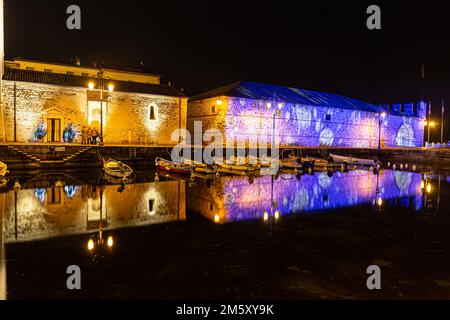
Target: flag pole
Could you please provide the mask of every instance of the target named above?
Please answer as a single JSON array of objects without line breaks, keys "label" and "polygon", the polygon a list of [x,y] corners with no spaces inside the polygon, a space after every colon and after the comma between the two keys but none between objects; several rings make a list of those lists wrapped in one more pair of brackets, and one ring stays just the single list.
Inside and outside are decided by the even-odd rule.
[{"label": "flag pole", "polygon": [[431,101],[429,101],[428,106],[428,116],[427,125],[428,135],[427,142],[430,143],[430,135],[431,119]]},{"label": "flag pole", "polygon": [[443,140],[444,126],[444,112],[445,110],[444,105],[444,101],[442,98],[442,102],[441,119],[441,138],[440,143],[443,144]]}]

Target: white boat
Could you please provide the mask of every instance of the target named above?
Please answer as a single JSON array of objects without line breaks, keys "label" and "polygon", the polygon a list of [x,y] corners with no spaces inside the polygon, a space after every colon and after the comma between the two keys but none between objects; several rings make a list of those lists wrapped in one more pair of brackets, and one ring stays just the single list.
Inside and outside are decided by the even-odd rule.
[{"label": "white boat", "polygon": [[121,178],[125,178],[129,176],[133,173],[133,169],[129,166],[126,164],[119,161],[112,159],[107,160],[107,161],[103,160],[103,169],[105,173],[111,176]]},{"label": "white boat", "polygon": [[8,173],[10,172],[7,169],[7,165],[5,163],[1,162],[0,163],[0,176],[2,177],[6,175]]},{"label": "white boat", "polygon": [[192,160],[188,159],[183,159],[182,163],[189,166],[194,170],[191,171],[205,174],[215,174],[217,170],[216,165],[210,165]]},{"label": "white boat", "polygon": [[367,159],[357,158],[345,156],[337,155],[333,154],[329,154],[329,159],[330,159],[332,163],[339,163],[353,165],[370,166],[374,166],[376,162],[372,159]]},{"label": "white boat", "polygon": [[215,157],[215,164],[220,168],[218,169],[223,169],[229,171],[235,171],[252,172],[259,169],[261,167],[257,164],[254,165],[246,163],[241,159],[233,157],[234,158],[228,159],[230,160],[216,159]]}]

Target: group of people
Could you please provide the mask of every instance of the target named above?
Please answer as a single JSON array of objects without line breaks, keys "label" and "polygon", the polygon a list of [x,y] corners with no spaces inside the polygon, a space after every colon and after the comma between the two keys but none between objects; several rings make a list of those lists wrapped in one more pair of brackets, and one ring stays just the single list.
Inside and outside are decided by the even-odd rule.
[{"label": "group of people", "polygon": [[100,139],[99,130],[98,132],[97,128],[93,128],[85,126],[83,126],[81,132],[82,144],[95,144],[99,142],[99,137]]}]

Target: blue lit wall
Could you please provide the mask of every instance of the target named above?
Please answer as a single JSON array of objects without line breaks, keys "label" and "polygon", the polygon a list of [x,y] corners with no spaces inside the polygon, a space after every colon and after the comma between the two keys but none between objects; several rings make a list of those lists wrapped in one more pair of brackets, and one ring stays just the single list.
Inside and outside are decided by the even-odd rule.
[{"label": "blue lit wall", "polygon": [[[267,108],[267,101],[238,98],[229,98],[225,124],[226,138],[238,141],[259,141],[270,144],[273,138],[273,117],[275,113],[275,133],[281,145],[317,146],[321,145],[355,147],[378,147],[379,116],[377,113],[338,108],[318,107],[285,103],[281,101],[272,104],[270,109]],[[424,106],[420,106],[416,117],[412,112],[388,112],[382,123],[381,130],[381,145],[389,147],[405,146],[412,147],[418,147],[423,145],[424,125]],[[278,103],[282,104],[278,112]]]}]

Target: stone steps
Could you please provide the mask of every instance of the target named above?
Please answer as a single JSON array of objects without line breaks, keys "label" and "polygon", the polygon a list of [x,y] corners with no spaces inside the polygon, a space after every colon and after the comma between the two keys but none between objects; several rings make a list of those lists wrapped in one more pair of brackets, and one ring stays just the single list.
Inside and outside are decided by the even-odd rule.
[{"label": "stone steps", "polygon": [[29,160],[38,163],[63,163],[67,162],[72,161],[77,157],[78,157],[92,148],[92,146],[88,146],[81,149],[67,156],[65,156],[60,159],[42,159],[37,157],[24,151],[14,146],[10,145],[8,147],[9,151],[14,153],[23,159]]},{"label": "stone steps", "polygon": [[92,146],[87,146],[89,147],[84,147],[84,148],[68,156],[63,158],[63,160],[64,162],[73,160],[75,158],[84,153],[92,148]]},{"label": "stone steps", "polygon": [[36,161],[37,162],[41,162],[41,159],[38,158],[23,151],[13,146],[9,145],[8,148],[11,151],[15,152],[15,153],[20,155],[30,160]]}]

